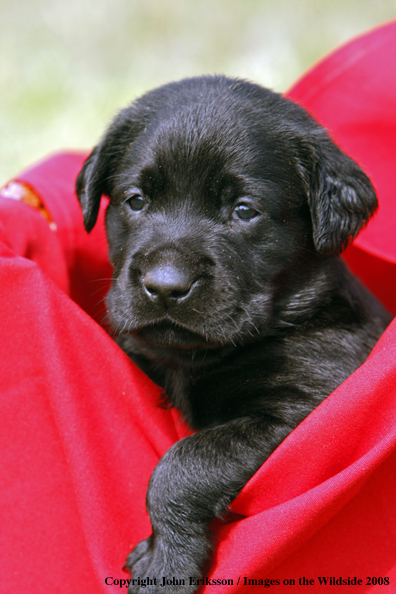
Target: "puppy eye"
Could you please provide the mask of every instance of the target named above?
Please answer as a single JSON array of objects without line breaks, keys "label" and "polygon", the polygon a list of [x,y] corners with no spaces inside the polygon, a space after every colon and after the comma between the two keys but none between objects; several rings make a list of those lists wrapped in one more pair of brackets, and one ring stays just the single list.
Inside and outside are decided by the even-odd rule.
[{"label": "puppy eye", "polygon": [[126,202],[133,211],[138,211],[142,210],[145,204],[145,200],[142,196],[138,194],[135,194],[129,198]]},{"label": "puppy eye", "polygon": [[257,211],[246,204],[238,204],[233,211],[232,216],[233,218],[243,220],[250,220],[254,218],[258,215],[258,211]]}]

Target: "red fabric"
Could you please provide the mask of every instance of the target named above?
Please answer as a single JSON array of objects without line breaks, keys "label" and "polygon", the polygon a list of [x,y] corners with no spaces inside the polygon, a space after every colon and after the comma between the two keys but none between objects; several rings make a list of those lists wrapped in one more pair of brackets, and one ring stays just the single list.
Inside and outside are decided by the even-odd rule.
[{"label": "red fabric", "polygon": [[[32,207],[0,197],[0,404],[1,476],[0,592],[9,593],[28,589],[30,594],[49,592],[66,594],[107,593],[120,586],[106,585],[105,578],[127,579],[121,568],[130,547],[150,533],[150,527],[145,508],[145,492],[150,475],[159,458],[176,440],[191,433],[175,411],[158,407],[158,389],[117,347],[100,324],[104,311],[95,305],[103,298],[111,273],[107,260],[102,207],[98,224],[90,236],[86,236],[72,185],[84,155],[61,153],[35,166],[17,178],[31,186],[40,196],[59,227],[56,234]],[[367,361],[297,428],[283,442],[241,492],[232,507],[238,519],[215,529],[217,546],[209,576],[235,581],[233,586],[215,586],[215,592],[263,591],[263,586],[246,586],[244,579],[280,580],[275,592],[309,591],[314,593],[334,591],[319,584],[318,577],[361,578],[362,586],[337,586],[336,592],[396,592],[396,323],[391,324]],[[396,99],[395,61],[388,58],[396,48],[396,22],[355,41],[327,58],[288,93],[306,105],[373,177],[381,202],[380,214],[349,250],[365,281],[396,311],[392,282],[395,277],[396,251],[392,227],[396,211],[392,204],[396,110],[382,108]],[[390,585],[367,586],[367,577],[390,578]],[[312,586],[299,586],[302,577],[315,582]],[[295,579],[294,588],[282,582]]]}]

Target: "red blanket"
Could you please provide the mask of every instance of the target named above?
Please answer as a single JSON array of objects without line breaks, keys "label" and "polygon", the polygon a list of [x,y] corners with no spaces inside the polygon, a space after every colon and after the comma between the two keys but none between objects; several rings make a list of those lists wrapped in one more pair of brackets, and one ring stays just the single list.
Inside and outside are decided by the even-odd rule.
[{"label": "red blanket", "polygon": [[[63,153],[46,160],[16,178],[31,187],[41,199],[58,228],[54,230],[35,208],[8,197],[0,198],[0,406],[1,476],[0,592],[58,593],[66,594],[107,593],[126,586],[122,565],[131,547],[151,532],[145,508],[145,494],[150,474],[161,456],[175,441],[190,433],[176,411],[158,407],[159,390],[116,346],[103,328],[103,299],[111,276],[103,224],[104,199],[98,226],[87,237],[72,186],[84,155]],[[280,592],[396,592],[396,323],[391,324],[367,361],[288,436],[249,482],[233,504],[234,520],[215,529],[218,544],[204,592],[261,592],[265,586]],[[310,109],[348,152],[360,162],[372,178],[379,192],[380,212],[345,255],[348,263],[396,314],[396,206],[394,200],[396,161],[396,22],[349,43],[322,62],[288,93]],[[213,579],[225,580],[223,585],[213,585]]]}]

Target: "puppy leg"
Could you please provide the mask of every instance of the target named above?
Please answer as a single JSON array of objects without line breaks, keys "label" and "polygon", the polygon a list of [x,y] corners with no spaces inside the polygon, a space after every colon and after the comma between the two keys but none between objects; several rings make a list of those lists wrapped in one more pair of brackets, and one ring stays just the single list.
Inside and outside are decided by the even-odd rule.
[{"label": "puppy leg", "polygon": [[[162,458],[153,472],[147,492],[147,504],[153,531],[151,536],[137,545],[128,558],[126,564],[136,582],[129,587],[129,594],[141,592],[136,578],[155,578],[154,584],[146,586],[146,592],[172,594],[176,592],[190,593],[197,589],[196,585],[190,583],[190,577],[199,579],[207,568],[211,554],[210,521],[215,517],[221,517],[242,488],[270,454],[292,429],[289,425],[267,418],[258,419],[239,419],[220,426],[203,430],[176,443]],[[172,582],[173,578],[185,581],[183,586],[164,583],[164,577]]]}]

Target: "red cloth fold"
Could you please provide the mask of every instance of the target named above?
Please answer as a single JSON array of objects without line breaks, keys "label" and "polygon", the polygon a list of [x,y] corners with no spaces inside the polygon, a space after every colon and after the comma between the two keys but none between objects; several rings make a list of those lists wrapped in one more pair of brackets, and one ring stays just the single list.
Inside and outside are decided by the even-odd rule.
[{"label": "red cloth fold", "polygon": [[[0,549],[0,592],[59,592],[63,594],[108,593],[119,587],[114,581],[130,577],[120,570],[132,545],[151,533],[145,506],[145,494],[150,474],[163,453],[177,440],[191,433],[176,411],[158,407],[159,389],[125,356],[105,331],[103,303],[98,309],[112,274],[107,260],[103,216],[106,203],[104,199],[98,223],[91,235],[85,235],[73,185],[84,155],[61,152],[18,176],[38,194],[58,226],[54,233],[38,212],[28,205],[0,197],[0,388],[1,426],[0,502],[1,514]],[[208,577],[233,581],[232,585],[203,586],[204,592],[262,591],[266,579],[277,592],[328,592],[328,586],[320,585],[319,577],[363,580],[360,586],[337,585],[336,592],[396,592],[396,326],[393,322],[367,361],[290,434],[249,482],[232,505],[234,520],[215,527],[216,552]],[[393,193],[396,109],[381,108],[396,103],[396,76],[385,75],[396,68],[396,22],[352,42],[329,57],[303,78],[288,95],[306,105],[371,175],[378,190],[381,207],[377,217],[348,250],[346,258],[390,308],[396,313],[395,280],[396,249],[392,224],[396,220]],[[312,587],[299,585],[301,579],[314,580]]]}]

